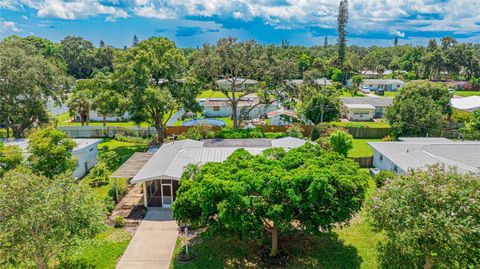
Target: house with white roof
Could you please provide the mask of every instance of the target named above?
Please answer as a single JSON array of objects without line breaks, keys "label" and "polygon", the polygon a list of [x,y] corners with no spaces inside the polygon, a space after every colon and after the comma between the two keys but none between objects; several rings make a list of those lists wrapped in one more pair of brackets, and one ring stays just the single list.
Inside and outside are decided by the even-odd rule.
[{"label": "house with white roof", "polygon": [[289,149],[300,147],[308,141],[296,138],[287,137],[279,139],[216,139],[200,141],[190,140],[189,139],[163,144],[136,174],[131,181],[132,184],[143,184],[144,204],[147,207],[170,207],[176,197],[176,193],[184,170],[187,165],[192,164],[202,165],[208,162],[222,162],[237,149],[243,148],[252,154],[258,154],[269,148],[277,147],[281,147],[288,151]]},{"label": "house with white roof", "polygon": [[[80,178],[84,176],[89,170],[95,166],[98,160],[98,144],[102,141],[99,139],[72,139],[76,144],[72,151],[72,158],[76,161],[76,165],[72,175],[76,178]],[[11,145],[19,147],[24,153],[25,157],[29,157],[28,148],[28,139],[3,139],[4,145]]]},{"label": "house with white roof", "polygon": [[[383,118],[386,112],[388,107],[392,106],[393,102],[393,98],[389,97],[345,97],[340,99],[342,106],[342,112],[344,117],[350,120],[364,121],[368,121],[374,118]],[[371,112],[372,107],[374,108],[373,117],[369,116]],[[368,115],[366,114],[368,111]]]},{"label": "house with white roof", "polygon": [[471,173],[480,174],[480,142],[470,141],[454,141],[444,138],[401,138],[396,142],[367,142],[373,149],[373,166],[381,170],[391,170],[397,173],[405,173],[412,169],[425,169],[428,165],[441,164],[450,167],[455,167],[460,173]]},{"label": "house with white roof", "polygon": [[[264,104],[260,104],[260,98],[254,94],[249,94],[242,97],[239,101],[237,105],[237,113],[238,117],[243,111],[249,111],[248,116],[250,118],[257,118],[261,116],[266,116],[268,112],[276,110],[278,107],[277,103],[274,100],[273,103],[268,105]],[[204,108],[204,116],[208,118],[225,117],[232,117],[232,112],[231,103],[228,98],[207,98],[202,100],[198,100],[200,105]]]},{"label": "house with white roof", "polygon": [[470,96],[468,97],[456,98],[452,98],[451,101],[451,106],[456,109],[468,112],[473,112],[479,110],[480,110],[480,96]]},{"label": "house with white roof", "polygon": [[[376,91],[376,90],[391,91],[395,91],[397,90],[405,84],[403,81],[396,79],[364,79],[362,85],[367,87],[371,90]],[[351,86],[351,82],[349,82],[348,85]]]}]

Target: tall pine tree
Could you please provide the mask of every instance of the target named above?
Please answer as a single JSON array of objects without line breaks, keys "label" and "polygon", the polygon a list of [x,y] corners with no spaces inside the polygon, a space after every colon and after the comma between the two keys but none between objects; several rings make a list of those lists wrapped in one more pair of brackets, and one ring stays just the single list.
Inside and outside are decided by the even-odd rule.
[{"label": "tall pine tree", "polygon": [[324,48],[328,47],[328,40],[327,36],[325,36],[324,41]]},{"label": "tall pine tree", "polygon": [[133,46],[137,45],[139,42],[139,40],[137,36],[135,35],[134,35],[132,43]]},{"label": "tall pine tree", "polygon": [[349,5],[348,0],[342,0],[339,5],[339,8],[337,18],[337,23],[338,23],[337,27],[338,37],[337,41],[338,49],[338,62],[340,67],[343,68],[345,60],[346,54],[346,41],[347,43],[346,34],[346,28],[348,21],[348,7]]}]

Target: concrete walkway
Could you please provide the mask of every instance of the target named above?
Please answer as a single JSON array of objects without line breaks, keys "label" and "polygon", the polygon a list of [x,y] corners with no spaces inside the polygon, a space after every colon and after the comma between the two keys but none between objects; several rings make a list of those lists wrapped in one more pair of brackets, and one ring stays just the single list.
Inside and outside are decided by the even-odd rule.
[{"label": "concrete walkway", "polygon": [[132,269],[136,268],[149,269],[167,269],[169,268],[178,233],[176,222],[173,219],[172,210],[163,208],[149,208],[148,212],[134,235],[127,248],[116,267],[118,269]]}]

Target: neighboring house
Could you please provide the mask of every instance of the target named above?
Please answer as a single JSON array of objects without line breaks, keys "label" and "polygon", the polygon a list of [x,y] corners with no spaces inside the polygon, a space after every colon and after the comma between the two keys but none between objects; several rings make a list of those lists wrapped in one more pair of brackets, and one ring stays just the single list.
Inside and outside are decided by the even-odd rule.
[{"label": "neighboring house", "polygon": [[384,73],[380,73],[376,71],[370,70],[365,70],[361,72],[361,75],[366,78],[381,78],[383,76],[390,75],[394,72],[391,70],[386,70],[382,72]]},{"label": "neighboring house", "polygon": [[275,126],[279,126],[290,125],[295,122],[296,122],[300,119],[299,118],[295,112],[287,110],[281,109],[273,111],[267,113],[268,120],[269,118],[270,120],[270,125]]},{"label": "neighboring house", "polygon": [[[123,115],[107,114],[106,121],[109,122],[128,121],[130,118],[130,114],[126,111]],[[103,114],[99,113],[95,110],[91,110],[89,113],[89,119],[90,121],[94,121],[103,122]],[[79,122],[81,121],[80,114],[76,114],[78,115],[75,115],[75,121]]]},{"label": "neighboring house", "polygon": [[[397,91],[395,90],[397,90],[405,84],[403,81],[396,79],[364,79],[362,85],[367,87],[371,90]],[[352,84],[350,80],[347,85],[352,87]]]},{"label": "neighboring house", "polygon": [[372,121],[374,117],[375,113],[375,107],[369,104],[344,104],[343,107],[343,116],[347,119],[351,121]]},{"label": "neighboring house", "polygon": [[[318,78],[320,79],[315,79],[314,82],[317,86],[321,86],[325,85],[328,86],[332,85],[332,81],[328,79],[324,78]],[[294,86],[298,86],[304,83],[304,80],[302,79],[292,79],[290,80],[285,80],[287,84],[294,85]]]},{"label": "neighboring house", "polygon": [[[274,101],[271,105],[260,104],[260,98],[252,93],[241,98],[237,106],[237,115],[240,115],[242,111],[248,110],[254,107],[248,114],[248,118],[257,118],[261,116],[265,116],[268,112],[276,110],[278,105]],[[228,117],[232,117],[232,110],[230,101],[226,98],[208,98],[203,100],[199,100],[199,104],[204,107],[204,116],[209,118]]]},{"label": "neighboring house", "polygon": [[258,81],[250,79],[242,78],[233,78],[231,79],[220,79],[216,81],[217,86],[222,89],[227,90],[231,90],[231,86],[235,81],[235,91],[241,92],[242,91],[251,87],[258,85]]},{"label": "neighboring house", "polygon": [[[98,144],[102,141],[99,139],[72,139],[77,145],[72,151],[72,157],[76,162],[76,166],[73,175],[76,178],[80,178],[84,176],[90,169],[94,167],[98,160]],[[3,142],[7,145],[11,145],[18,146],[24,153],[26,158],[29,155],[28,150],[28,139],[4,139]]]},{"label": "neighboring house", "polygon": [[479,110],[480,110],[480,96],[470,96],[468,97],[456,98],[452,98],[451,101],[451,106],[456,109],[469,112],[473,112]]},{"label": "neighboring house", "polygon": [[53,116],[57,116],[61,114],[65,113],[69,111],[69,109],[66,105],[59,103],[55,102],[53,99],[49,98],[47,102],[47,109],[51,114]]},{"label": "neighboring house", "polygon": [[424,169],[429,165],[438,164],[442,164],[448,167],[455,167],[460,173],[475,173],[480,174],[480,142],[466,142],[454,141],[443,138],[400,138],[398,142],[367,142],[373,149],[373,166],[381,170],[391,170],[397,173],[405,173],[412,169]]},{"label": "neighboring house", "polygon": [[195,164],[202,165],[208,162],[222,162],[237,149],[243,148],[252,154],[258,154],[266,149],[274,147],[281,147],[288,151],[290,149],[299,147],[308,142],[297,138],[285,137],[287,138],[275,139],[217,139],[200,141],[190,140],[189,139],[163,144],[159,149],[136,174],[131,181],[132,184],[143,183],[144,203],[145,207],[170,207],[176,197],[176,192],[178,188],[181,177],[186,166],[190,164]]},{"label": "neighboring house", "polygon": [[346,117],[348,113],[346,112],[347,108],[344,106],[349,105],[359,104],[365,105],[369,105],[373,106],[375,110],[374,113],[373,118],[383,118],[385,115],[386,111],[388,107],[392,106],[393,102],[393,98],[389,97],[346,97],[344,98],[340,98],[341,103],[342,101],[343,107],[343,116]]}]

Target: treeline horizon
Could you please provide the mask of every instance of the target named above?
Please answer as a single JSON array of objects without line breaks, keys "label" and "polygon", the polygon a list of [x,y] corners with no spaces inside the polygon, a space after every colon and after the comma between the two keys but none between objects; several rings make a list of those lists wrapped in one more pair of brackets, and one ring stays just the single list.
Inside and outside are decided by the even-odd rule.
[{"label": "treeline horizon", "polygon": [[[449,36],[438,39],[431,39],[428,45],[398,45],[398,39],[394,39],[390,47],[374,46],[364,47],[356,45],[347,45],[345,58],[340,65],[338,57],[338,47],[334,40],[325,39],[323,43],[313,46],[291,45],[288,40],[282,40],[281,45],[257,43],[254,39],[247,41],[238,41],[239,43],[246,42],[253,42],[258,45],[270,49],[274,53],[289,59],[299,69],[290,78],[303,78],[306,71],[318,70],[322,76],[331,78],[332,74],[336,72],[335,68],[352,73],[360,73],[367,70],[383,74],[386,69],[394,72],[386,78],[397,78],[405,80],[424,79],[438,80],[442,79],[469,80],[480,77],[480,44],[468,43],[462,43]],[[80,36],[67,36],[59,42],[54,42],[48,39],[35,36],[21,37],[13,35],[3,39],[2,42],[17,40],[21,40],[34,46],[47,58],[54,57],[65,65],[67,69],[67,73],[77,79],[91,78],[94,71],[109,72],[113,70],[113,60],[115,52],[127,50],[139,43],[146,40],[139,40],[137,36],[133,36],[131,47],[117,48],[100,41],[98,45]],[[180,48],[186,57],[190,59],[194,52],[201,50],[202,46],[196,48]],[[217,46],[207,44],[203,46]]]}]

